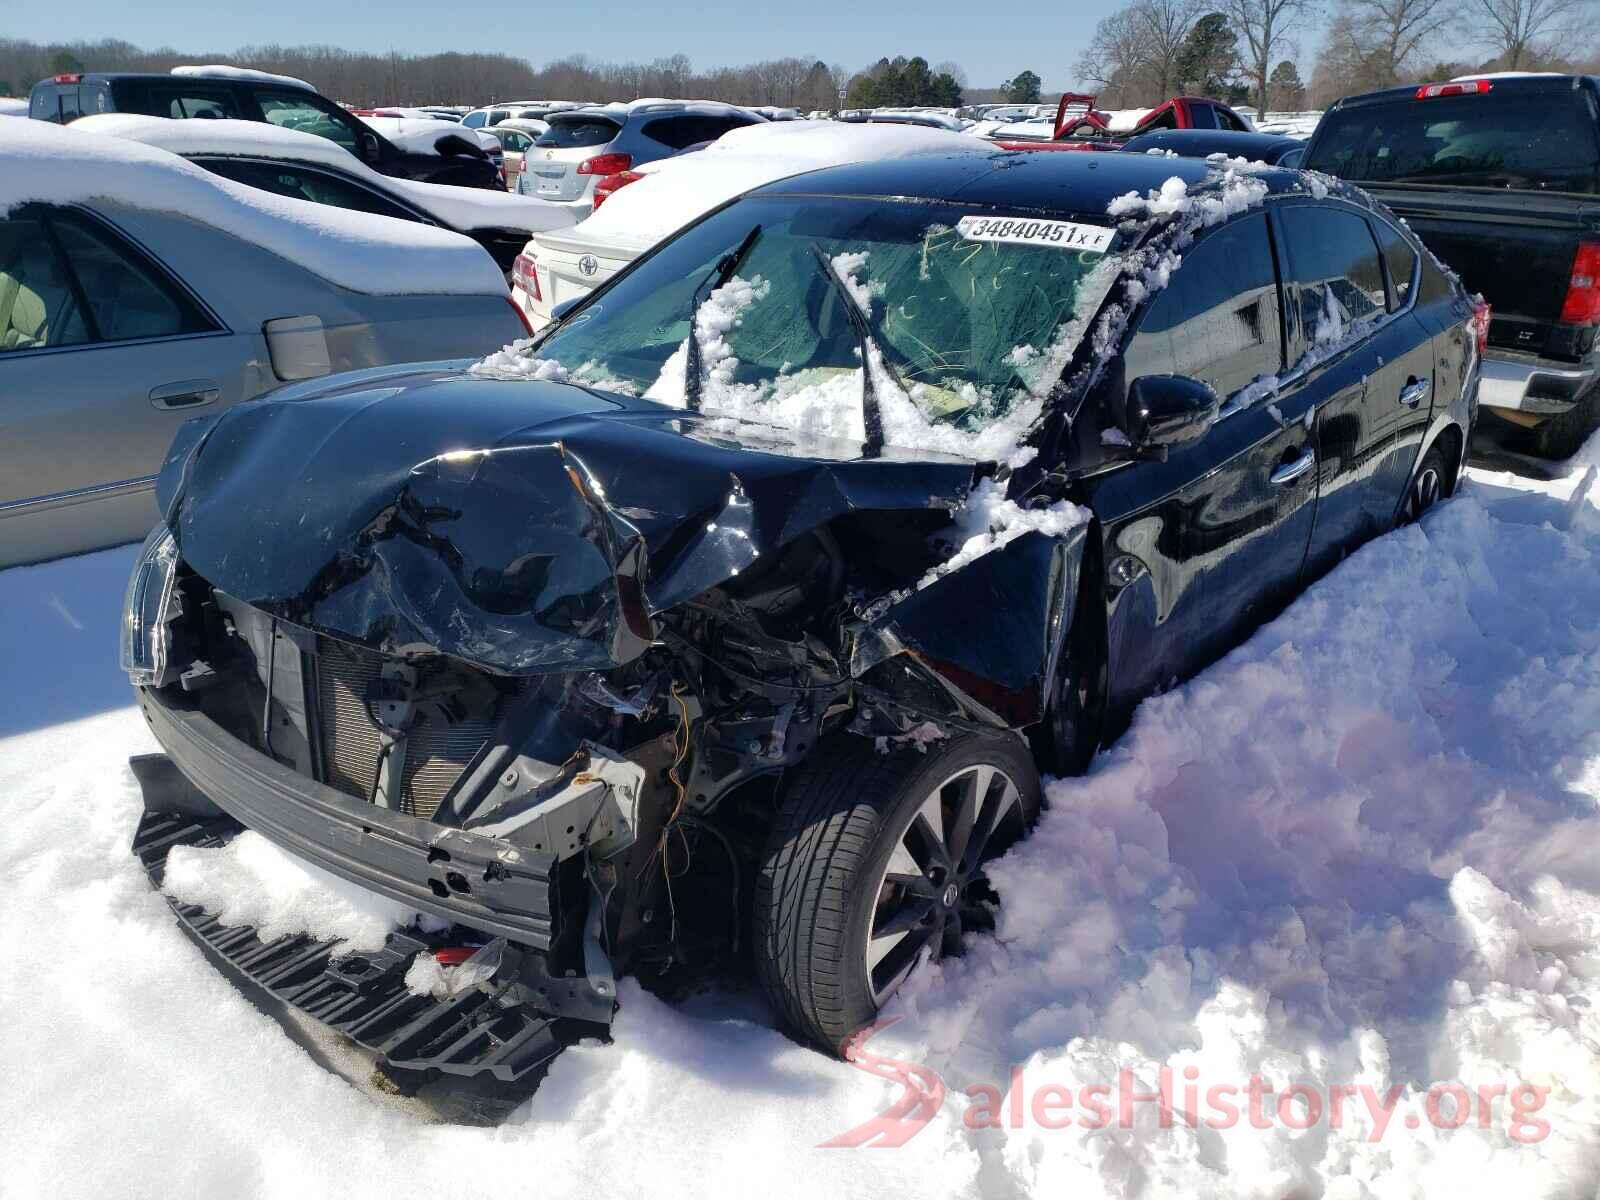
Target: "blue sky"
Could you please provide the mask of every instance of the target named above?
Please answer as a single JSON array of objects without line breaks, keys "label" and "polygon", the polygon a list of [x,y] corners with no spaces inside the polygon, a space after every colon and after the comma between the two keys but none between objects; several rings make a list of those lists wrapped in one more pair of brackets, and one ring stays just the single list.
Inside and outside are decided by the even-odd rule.
[{"label": "blue sky", "polygon": [[779,4],[746,0],[553,2],[537,4],[458,5],[431,0],[366,0],[311,4],[195,3],[191,0],[85,0],[63,5],[10,3],[3,35],[41,41],[118,38],[145,46],[169,45],[186,50],[228,51],[250,43],[323,43],[370,51],[501,50],[540,62],[578,52],[602,60],[645,60],[682,51],[700,68],[803,53],[858,69],[884,54],[921,54],[931,62],[949,59],[964,64],[972,86],[992,86],[1023,68],[1035,70],[1050,89],[1071,84],[1071,67],[1099,19],[1118,6],[1118,0],[1082,0],[1065,4],[975,4],[968,0],[925,0],[915,5],[852,0],[793,0]]}]

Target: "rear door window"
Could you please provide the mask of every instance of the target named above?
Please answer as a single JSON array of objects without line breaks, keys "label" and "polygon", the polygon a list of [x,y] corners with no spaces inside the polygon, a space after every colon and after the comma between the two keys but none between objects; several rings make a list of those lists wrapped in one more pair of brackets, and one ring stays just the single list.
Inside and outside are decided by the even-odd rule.
[{"label": "rear door window", "polygon": [[1354,107],[1328,112],[1322,120],[1305,165],[1354,181],[1469,186],[1590,193],[1600,190],[1600,143],[1593,103],[1586,92],[1564,89],[1560,92],[1468,94]]},{"label": "rear door window", "polygon": [[538,138],[535,144],[541,148],[580,148],[602,145],[615,139],[620,127],[616,122],[598,118],[580,118],[567,120],[553,120],[548,130]]},{"label": "rear door window", "polygon": [[41,220],[28,218],[0,219],[0,355],[19,351],[87,343],[91,340],[77,291]]},{"label": "rear door window", "polygon": [[184,295],[137,254],[104,229],[77,215],[68,214],[51,217],[52,227],[90,310],[93,331],[102,342],[203,332],[213,327],[209,319]]},{"label": "rear door window", "polygon": [[311,94],[303,91],[272,91],[263,90],[255,92],[255,98],[267,123],[321,136],[333,141],[353,153],[359,153],[359,142],[353,119],[334,112],[331,105],[326,105]]},{"label": "rear door window", "polygon": [[751,123],[745,119],[727,116],[683,115],[652,120],[642,126],[644,135],[661,144],[679,150],[717,139],[730,130]]},{"label": "rear door window", "polygon": [[332,172],[288,164],[266,163],[224,158],[196,158],[196,162],[212,172],[240,183],[276,194],[341,208],[413,221],[419,220],[415,213],[371,189]]},{"label": "rear door window", "polygon": [[241,116],[235,97],[225,89],[212,90],[203,88],[158,86],[149,90],[146,109],[150,114],[177,119],[192,118],[223,119],[237,119]]},{"label": "rear door window", "polygon": [[1189,107],[1189,113],[1193,128],[1200,129],[1213,129],[1217,128],[1216,112],[1208,105],[1191,103]]},{"label": "rear door window", "polygon": [[1399,230],[1381,219],[1375,219],[1372,223],[1377,234],[1390,286],[1391,302],[1391,311],[1403,307],[1410,299],[1418,254]]},{"label": "rear door window", "polygon": [[1293,204],[1278,210],[1289,257],[1285,277],[1302,338],[1307,344],[1335,342],[1351,324],[1387,310],[1387,297],[1379,250],[1366,219],[1355,211]]},{"label": "rear door window", "polygon": [[1277,281],[1266,218],[1258,213],[1226,226],[1206,237],[1187,254],[1166,288],[1154,299],[1125,353],[1126,377],[1130,382],[1143,376],[1169,374],[1203,380],[1225,398],[1261,376],[1277,374],[1284,363]]},{"label": "rear door window", "polygon": [[82,115],[79,100],[79,88],[75,86],[67,86],[60,89],[60,114],[62,123],[69,123]]}]

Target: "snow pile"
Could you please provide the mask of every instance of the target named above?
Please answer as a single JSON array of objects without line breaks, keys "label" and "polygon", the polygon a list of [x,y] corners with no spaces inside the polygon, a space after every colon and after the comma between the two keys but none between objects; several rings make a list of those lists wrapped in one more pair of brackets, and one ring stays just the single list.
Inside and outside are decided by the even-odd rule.
[{"label": "snow pile", "polygon": [[925,574],[917,585],[919,590],[1031,531],[1058,537],[1091,520],[1090,510],[1064,500],[1039,508],[1024,508],[1006,496],[1006,485],[985,478],[972,490],[962,508],[954,514],[955,529],[940,537],[956,543],[956,550],[949,558]]},{"label": "snow pile", "polygon": [[27,117],[29,110],[29,101],[25,98],[0,97],[0,116]]},{"label": "snow pile", "polygon": [[1221,173],[1221,183],[1218,189],[1191,196],[1186,182],[1176,175],[1166,180],[1159,189],[1151,189],[1144,197],[1132,191],[1112,200],[1106,211],[1115,218],[1143,218],[1160,219],[1189,214],[1198,215],[1198,226],[1214,225],[1264,202],[1268,191],[1266,183],[1229,164]]},{"label": "snow pile", "polygon": [[357,118],[383,137],[397,148],[407,153],[439,155],[438,142],[447,137],[459,138],[471,145],[475,142],[481,147],[485,147],[483,140],[476,137],[477,131],[452,122],[429,118],[367,116]]},{"label": "snow pile", "polygon": [[[0,659],[33,686],[0,699],[0,851],[12,869],[0,920],[0,947],[23,968],[0,973],[8,1123],[7,1187],[18,1196],[318,1194],[334,1179],[349,1198],[466,1194],[486,1179],[537,1178],[549,1195],[673,1193],[798,1195],[1262,1197],[1592,1196],[1600,1168],[1600,682],[1600,511],[1578,495],[1581,469],[1600,461],[1600,438],[1552,485],[1475,471],[1458,500],[1353,555],[1252,640],[1191,682],[1143,704],[1131,729],[1083,780],[1053,782],[1038,831],[992,870],[1003,902],[998,938],[971,938],[965,955],[911,983],[868,1050],[889,1060],[854,1069],[794,1044],[750,995],[704,994],[674,1009],[624,979],[613,1043],[567,1049],[525,1108],[495,1131],[434,1124],[345,1085],[245,997],[184,937],[126,849],[140,806],[125,757],[155,748],[115,666],[116,620],[131,549],[0,574]],[[822,1148],[903,1097],[898,1062],[937,1074],[928,1122],[898,1148]],[[1134,1099],[1126,1126],[1117,1110],[1122,1070],[1134,1097],[1158,1095],[1165,1070],[1174,1107]],[[1090,1129],[1080,1086],[1108,1087],[1108,1120]],[[1468,1089],[1461,1128],[1455,1122],[1455,1085]]]},{"label": "snow pile", "polygon": [[[534,199],[486,189],[420,182],[380,175],[331,139],[263,122],[223,119],[167,119],[136,114],[112,113],[83,117],[69,127],[72,131],[124,138],[182,155],[245,155],[325,165],[365,182],[378,191],[394,195],[439,221],[460,230],[483,228],[510,228],[531,233],[566,227],[575,222],[572,211]],[[434,120],[427,122],[440,132],[458,129],[452,123]]]},{"label": "snow pile", "polygon": [[227,925],[254,925],[259,939],[269,943],[289,934],[306,934],[317,940],[339,941],[348,952],[381,950],[388,932],[424,921],[418,913],[291,856],[255,832],[246,831],[221,848],[175,847],[169,854],[163,889],[181,902],[196,905],[218,916]]},{"label": "snow pile", "polygon": [[312,92],[317,90],[308,82],[294,77],[222,64],[206,65],[186,65],[172,68],[170,73],[175,76],[194,78],[216,78],[289,87]]},{"label": "snow pile", "polygon": [[730,199],[753,188],[806,171],[857,162],[889,160],[934,153],[995,153],[995,147],[966,134],[903,125],[824,122],[779,122],[742,127],[725,134],[705,150],[660,161],[641,168],[646,177],[617,191],[595,212],[573,230],[573,237],[604,245],[619,245],[641,250]]},{"label": "snow pile", "polygon": [[0,217],[22,203],[91,204],[98,200],[183,215],[250,242],[338,286],[368,294],[507,294],[503,275],[483,248],[459,234],[421,224],[281,197],[223,179],[165,151],[120,138],[106,137],[42,121],[26,120],[0,123]]}]

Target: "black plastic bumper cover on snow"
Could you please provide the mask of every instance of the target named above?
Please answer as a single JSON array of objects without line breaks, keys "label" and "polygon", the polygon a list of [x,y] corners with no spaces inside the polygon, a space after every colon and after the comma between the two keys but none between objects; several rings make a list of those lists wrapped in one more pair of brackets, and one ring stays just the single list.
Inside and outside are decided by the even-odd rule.
[{"label": "black plastic bumper cover on snow", "polygon": [[[434,949],[427,939],[392,932],[380,953],[334,956],[336,943],[293,934],[263,943],[252,925],[227,926],[201,908],[166,897],[184,930],[241,974],[287,1004],[343,1034],[396,1067],[466,1076],[487,1073],[506,1081],[516,1080],[549,1060],[576,1039],[605,1031],[585,1022],[545,1015],[490,991],[475,989],[446,1000],[412,994],[403,979],[415,955]],[[230,817],[200,818],[184,814],[145,812],[132,845],[155,887],[161,887],[168,852],[175,846],[217,847],[228,841],[243,828]]]}]

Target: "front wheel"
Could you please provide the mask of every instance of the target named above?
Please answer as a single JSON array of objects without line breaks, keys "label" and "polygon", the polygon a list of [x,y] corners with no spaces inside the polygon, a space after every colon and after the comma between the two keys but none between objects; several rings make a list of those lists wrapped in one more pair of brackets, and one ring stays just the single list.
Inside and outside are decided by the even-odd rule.
[{"label": "front wheel", "polygon": [[757,972],[774,1008],[796,1032],[834,1052],[873,1017],[920,963],[958,952],[965,932],[992,930],[998,898],[982,867],[1029,830],[1040,809],[1039,772],[1020,739],[965,734],[932,745],[925,754],[909,748],[878,755],[867,741],[847,737],[822,745],[786,786],[758,877],[754,916]]}]

